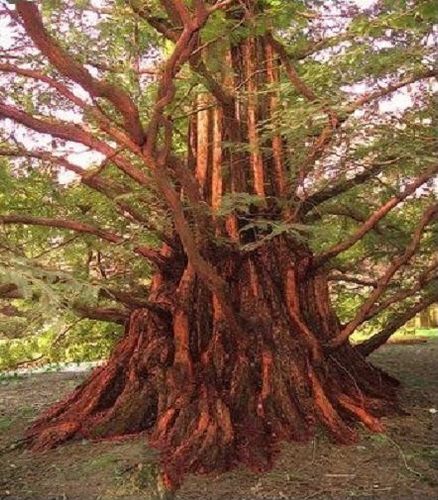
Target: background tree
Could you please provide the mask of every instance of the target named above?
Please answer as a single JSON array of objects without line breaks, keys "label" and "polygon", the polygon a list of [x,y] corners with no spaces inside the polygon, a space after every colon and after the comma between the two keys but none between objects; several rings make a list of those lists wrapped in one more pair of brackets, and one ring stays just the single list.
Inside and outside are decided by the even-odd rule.
[{"label": "background tree", "polygon": [[[382,429],[379,417],[397,411],[395,381],[367,362],[364,356],[383,342],[404,322],[437,299],[435,246],[437,233],[435,110],[433,106],[436,8],[434,2],[383,2],[365,13],[349,2],[335,2],[326,8],[318,2],[176,0],[117,2],[18,2],[2,11],[12,37],[0,64],[4,84],[0,112],[3,121],[1,220],[6,260],[17,264],[13,273],[3,271],[2,297],[18,296],[26,291],[19,279],[27,265],[34,271],[26,282],[69,289],[79,283],[67,304],[81,315],[126,324],[125,333],[107,362],[65,399],[39,418],[27,432],[28,445],[37,450],[52,447],[74,437],[109,437],[148,431],[150,443],[161,450],[166,483],[176,485],[187,471],[225,470],[240,462],[262,471],[270,466],[281,440],[308,440],[321,424],[336,442],[349,443],[356,439],[355,421],[377,432]],[[380,314],[386,319],[383,330],[357,349],[348,341],[355,330]],[[333,304],[352,283],[360,286],[356,310],[338,317]],[[84,305],[81,283],[97,287],[104,304]],[[392,111],[383,112],[395,95],[404,96],[413,104],[403,111],[393,100]],[[41,257],[41,246],[63,248],[61,263],[56,250]],[[98,280],[89,272],[93,258]],[[74,258],[81,262],[64,274]]]}]

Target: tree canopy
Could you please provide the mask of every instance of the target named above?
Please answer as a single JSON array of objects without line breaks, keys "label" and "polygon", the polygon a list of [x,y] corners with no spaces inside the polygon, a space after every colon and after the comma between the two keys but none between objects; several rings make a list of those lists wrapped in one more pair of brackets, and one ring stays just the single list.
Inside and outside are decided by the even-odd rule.
[{"label": "tree canopy", "polygon": [[[159,244],[170,239],[173,223],[168,212],[176,212],[162,186],[178,190],[186,147],[185,136],[192,116],[213,104],[204,97],[208,92],[221,103],[248,90],[223,86],[229,69],[223,58],[224,40],[238,41],[250,35],[248,26],[232,15],[239,2],[216,2],[201,14],[199,42],[191,54],[178,54],[177,2],[47,1],[32,3],[5,4],[0,14],[4,32],[0,68],[2,83],[2,135],[0,167],[1,267],[1,290],[3,299],[26,298],[12,308],[4,304],[3,315],[25,314],[27,331],[40,331],[42,316],[36,314],[36,298],[45,313],[49,306],[66,315],[68,309],[81,316],[123,323],[132,308],[146,304],[151,270],[160,263]],[[436,229],[427,221],[428,231],[405,261],[390,272],[389,266],[401,258],[424,211],[436,197],[437,142],[436,133],[436,28],[438,12],[434,2],[381,2],[364,9],[359,2],[289,2],[261,1],[262,11],[251,20],[253,34],[271,33],[283,70],[279,81],[266,85],[259,93],[275,92],[282,105],[259,125],[261,141],[279,133],[287,144],[292,166],[286,180],[290,189],[276,200],[277,205],[291,207],[295,216],[275,223],[267,217],[250,218],[246,230],[255,227],[267,229],[261,238],[246,245],[248,251],[262,241],[284,232],[309,242],[323,264],[330,256],[332,288],[343,321],[355,326],[376,317],[381,323],[398,325],[436,297]],[[146,138],[145,131],[164,149],[172,149],[165,180],[160,180],[155,166],[137,155]],[[244,192],[223,197],[215,215],[224,218],[235,210],[248,214],[252,205],[262,202],[259,194]],[[154,124],[165,105],[166,120],[172,121],[171,139],[166,139],[166,124]],[[204,211],[201,199],[197,208],[192,195],[177,210]],[[231,142],[228,147],[236,151],[253,146]],[[368,308],[370,291],[380,299]],[[171,87],[166,79],[176,74]]]}]

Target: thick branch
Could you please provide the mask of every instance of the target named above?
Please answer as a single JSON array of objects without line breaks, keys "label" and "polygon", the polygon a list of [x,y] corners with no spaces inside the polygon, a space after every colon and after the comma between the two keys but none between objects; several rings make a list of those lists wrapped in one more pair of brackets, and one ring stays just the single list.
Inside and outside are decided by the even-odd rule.
[{"label": "thick branch", "polygon": [[10,214],[8,215],[0,215],[0,223],[5,224],[25,224],[65,229],[71,230],[76,232],[90,234],[98,237],[112,243],[119,244],[123,242],[123,238],[115,234],[78,221],[62,219],[58,219],[43,217],[37,217],[20,214]]},{"label": "thick branch", "polygon": [[8,118],[40,133],[47,134],[60,139],[79,143],[98,150],[100,142],[93,138],[92,134],[88,132],[78,125],[73,125],[65,122],[36,118],[25,112],[13,106],[0,102],[0,118]]},{"label": "thick branch", "polygon": [[27,127],[40,133],[47,134],[60,139],[80,143],[110,158],[113,163],[121,170],[141,185],[147,185],[149,182],[148,177],[140,170],[135,167],[115,150],[104,142],[94,138],[92,134],[78,125],[72,125],[64,122],[45,119],[36,118],[21,110],[13,106],[0,102],[0,117],[8,118]]},{"label": "thick branch", "polygon": [[168,313],[164,308],[157,304],[153,303],[142,297],[136,296],[129,292],[124,291],[111,288],[101,288],[100,294],[102,297],[114,300],[122,304],[130,309],[141,309],[141,308],[150,310],[158,314],[165,315]]},{"label": "thick branch", "polygon": [[124,325],[129,318],[130,312],[125,309],[116,308],[90,307],[83,304],[73,304],[73,312],[79,316],[83,318],[102,321],[111,322]]},{"label": "thick branch", "polygon": [[331,281],[351,283],[356,284],[361,286],[365,286],[375,288],[377,287],[377,281],[355,276],[351,276],[342,274],[332,274],[328,276],[328,280]]},{"label": "thick branch", "polygon": [[49,35],[45,29],[36,3],[25,0],[17,0],[16,5],[16,10],[22,20],[27,33],[38,48],[61,73],[80,85],[94,97],[100,97],[108,99],[124,117],[124,127],[136,144],[142,145],[144,139],[144,133],[140,121],[138,108],[127,93],[106,81],[93,78],[88,71],[69,54]]},{"label": "thick branch", "polygon": [[[127,309],[118,308],[112,307],[114,308],[93,307],[78,303],[74,303],[72,307],[73,312],[79,316],[85,318],[103,321],[113,322],[119,324],[124,324],[129,318],[130,311]],[[9,284],[4,284],[0,285],[0,299],[19,299],[24,297],[17,285],[11,283]]]},{"label": "thick branch", "polygon": [[0,64],[0,71],[7,73],[14,73],[34,80],[41,81],[57,91],[60,95],[66,98],[86,113],[88,113],[96,119],[97,123],[102,131],[107,133],[116,141],[129,147],[131,140],[126,132],[117,127],[102,111],[98,106],[93,106],[73,93],[65,84],[38,71],[10,64]]}]

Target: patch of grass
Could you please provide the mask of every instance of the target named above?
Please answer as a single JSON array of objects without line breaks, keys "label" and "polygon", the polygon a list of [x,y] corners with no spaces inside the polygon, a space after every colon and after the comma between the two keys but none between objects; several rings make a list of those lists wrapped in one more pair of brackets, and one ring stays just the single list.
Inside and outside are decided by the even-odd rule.
[{"label": "patch of grass", "polygon": [[422,458],[428,462],[429,466],[433,468],[438,470],[438,446],[430,446],[432,447],[422,448],[418,453],[418,455]]},{"label": "patch of grass", "polygon": [[3,432],[8,430],[11,428],[13,421],[13,419],[9,417],[4,416],[0,416],[0,432]]},{"label": "patch of grass", "polygon": [[421,336],[434,338],[438,338],[438,328],[420,328],[415,330],[415,335]]},{"label": "patch of grass", "polygon": [[117,465],[119,461],[119,457],[115,454],[109,452],[105,452],[87,459],[81,460],[79,455],[70,468],[65,468],[59,471],[70,480],[78,481],[85,477],[89,477],[93,476],[100,477],[111,477],[117,469]]},{"label": "patch of grass", "polygon": [[134,464],[130,463],[119,463],[114,472],[115,479],[113,487],[105,491],[105,494],[101,496],[102,499],[118,497],[128,498],[144,498],[148,500],[174,500],[175,494],[165,488],[161,480],[160,467],[156,461],[152,460],[147,462]]},{"label": "patch of grass", "polygon": [[[390,341],[393,342],[399,340],[407,340],[423,338],[438,339],[438,328],[402,328],[392,335]],[[356,332],[352,337],[353,343],[359,343],[369,338],[376,333],[379,333],[376,331],[368,331],[366,332]]]},{"label": "patch of grass", "polygon": [[104,453],[87,461],[82,464],[82,468],[85,472],[87,470],[92,471],[104,469],[114,466],[118,462],[118,458],[115,454],[111,453]]},{"label": "patch of grass", "polygon": [[32,417],[35,415],[36,411],[36,409],[32,406],[25,406],[20,409],[20,415],[23,417]]},{"label": "patch of grass", "polygon": [[24,375],[16,373],[0,372],[0,382],[8,382],[18,380],[20,380],[24,378]]},{"label": "patch of grass", "polygon": [[378,433],[380,434],[371,434],[369,437],[370,440],[377,445],[381,446],[388,443],[388,436],[384,435],[386,434]]},{"label": "patch of grass", "polygon": [[174,498],[174,494],[166,489],[162,483],[160,467],[156,462],[147,462],[140,465],[132,476],[134,483],[146,496],[152,500],[170,500]]}]

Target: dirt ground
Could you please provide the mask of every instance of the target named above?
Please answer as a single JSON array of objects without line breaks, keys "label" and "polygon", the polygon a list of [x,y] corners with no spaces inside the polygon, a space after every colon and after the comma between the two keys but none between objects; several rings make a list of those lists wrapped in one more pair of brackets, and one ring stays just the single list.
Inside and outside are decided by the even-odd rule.
[{"label": "dirt ground", "polygon": [[[438,340],[423,344],[407,345],[388,345],[373,355],[373,361],[403,381],[402,402],[409,415],[387,420],[385,434],[373,434],[363,431],[361,440],[357,445],[345,447],[333,446],[322,433],[306,445],[286,444],[274,468],[270,473],[259,475],[240,469],[221,476],[189,477],[175,498],[183,500],[318,499],[368,498],[417,499],[431,498],[438,499]],[[82,380],[84,374],[46,373],[13,379],[0,379],[0,498],[33,499],[153,499],[156,491],[154,475],[156,470],[154,453],[146,446],[143,438],[120,442],[76,442],[46,453],[34,454],[13,447],[15,442],[32,419],[43,409],[72,389]]]}]

